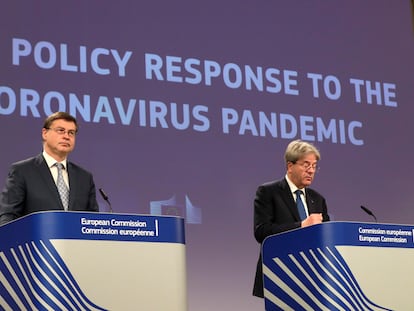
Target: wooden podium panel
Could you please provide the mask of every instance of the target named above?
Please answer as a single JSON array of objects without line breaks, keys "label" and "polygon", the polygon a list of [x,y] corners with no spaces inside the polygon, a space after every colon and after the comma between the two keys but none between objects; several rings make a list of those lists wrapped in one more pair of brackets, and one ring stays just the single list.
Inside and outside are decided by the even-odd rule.
[{"label": "wooden podium panel", "polygon": [[322,224],[295,230],[268,237],[262,245],[265,303],[265,310],[414,310],[414,298],[412,294],[414,286],[414,226],[376,223],[328,222]]},{"label": "wooden podium panel", "polygon": [[176,217],[160,216],[71,212],[37,212],[0,227],[0,306],[5,310],[175,310],[179,311],[187,310],[184,220]]}]

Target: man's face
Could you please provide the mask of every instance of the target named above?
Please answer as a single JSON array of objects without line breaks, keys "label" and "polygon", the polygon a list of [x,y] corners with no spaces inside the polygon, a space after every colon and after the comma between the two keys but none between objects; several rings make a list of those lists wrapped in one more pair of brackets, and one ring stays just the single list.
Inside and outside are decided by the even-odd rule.
[{"label": "man's face", "polygon": [[75,146],[76,130],[76,126],[74,122],[70,122],[62,119],[59,119],[52,122],[49,129],[42,129],[42,137],[44,144],[44,148],[46,152],[59,161],[67,157],[68,154],[73,150]]},{"label": "man's face", "polygon": [[299,189],[309,186],[312,182],[314,177],[317,170],[317,159],[315,154],[311,153],[304,156],[295,163],[288,162],[287,172],[289,178]]}]

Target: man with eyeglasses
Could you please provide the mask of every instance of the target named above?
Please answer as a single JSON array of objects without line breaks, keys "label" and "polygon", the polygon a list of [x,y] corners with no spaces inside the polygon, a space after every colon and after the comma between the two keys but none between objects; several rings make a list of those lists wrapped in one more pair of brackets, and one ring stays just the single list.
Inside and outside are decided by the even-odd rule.
[{"label": "man with eyeglasses", "polygon": [[[318,169],[318,162],[320,159],[320,154],[317,148],[306,141],[296,140],[289,143],[285,152],[286,175],[283,179],[262,184],[257,188],[254,204],[254,235],[256,240],[261,244],[266,237],[289,230],[321,223],[325,221],[329,221],[329,217],[325,198],[315,190],[309,188],[313,180]],[[256,273],[253,291],[253,296],[264,298],[262,263],[261,255],[259,257]]]},{"label": "man with eyeglasses", "polygon": [[85,211],[97,212],[99,208],[97,203],[95,186],[92,174],[74,163],[68,161],[67,156],[74,150],[78,127],[76,119],[66,112],[56,112],[45,119],[42,130],[43,152],[37,156],[12,164],[4,188],[0,194],[0,225],[28,214],[39,211],[52,210]]}]

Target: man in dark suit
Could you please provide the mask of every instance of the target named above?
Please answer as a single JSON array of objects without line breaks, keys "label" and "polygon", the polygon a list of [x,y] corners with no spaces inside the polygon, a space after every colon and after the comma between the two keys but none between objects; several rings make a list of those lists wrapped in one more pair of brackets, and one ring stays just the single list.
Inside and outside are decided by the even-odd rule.
[{"label": "man in dark suit", "polygon": [[[326,202],[323,196],[309,187],[313,180],[318,167],[318,162],[320,159],[320,154],[316,147],[309,143],[299,140],[295,140],[288,145],[285,153],[286,173],[285,177],[281,180],[267,183],[260,185],[257,190],[254,202],[254,235],[256,240],[261,244],[266,237],[289,230],[321,223],[324,221],[329,221]],[[262,263],[261,254],[258,261],[253,291],[253,296],[264,297]],[[303,203],[303,213],[301,217],[297,205],[297,191]]]},{"label": "man in dark suit", "polygon": [[[92,174],[75,164],[68,161],[67,156],[74,149],[78,127],[76,119],[68,113],[62,112],[56,112],[48,117],[45,121],[42,130],[43,152],[37,156],[12,164],[4,188],[0,194],[0,225],[33,212],[49,210],[90,211],[96,213],[99,209],[96,199],[95,185]],[[58,188],[63,188],[64,193],[62,198]]]}]

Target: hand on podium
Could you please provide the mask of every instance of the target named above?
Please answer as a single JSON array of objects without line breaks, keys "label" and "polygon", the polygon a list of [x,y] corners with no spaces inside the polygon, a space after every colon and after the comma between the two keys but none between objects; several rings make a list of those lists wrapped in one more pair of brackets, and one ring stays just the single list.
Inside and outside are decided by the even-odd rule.
[{"label": "hand on podium", "polygon": [[322,223],[323,218],[322,213],[315,213],[311,214],[305,219],[301,222],[301,227],[305,227],[313,225]]}]

